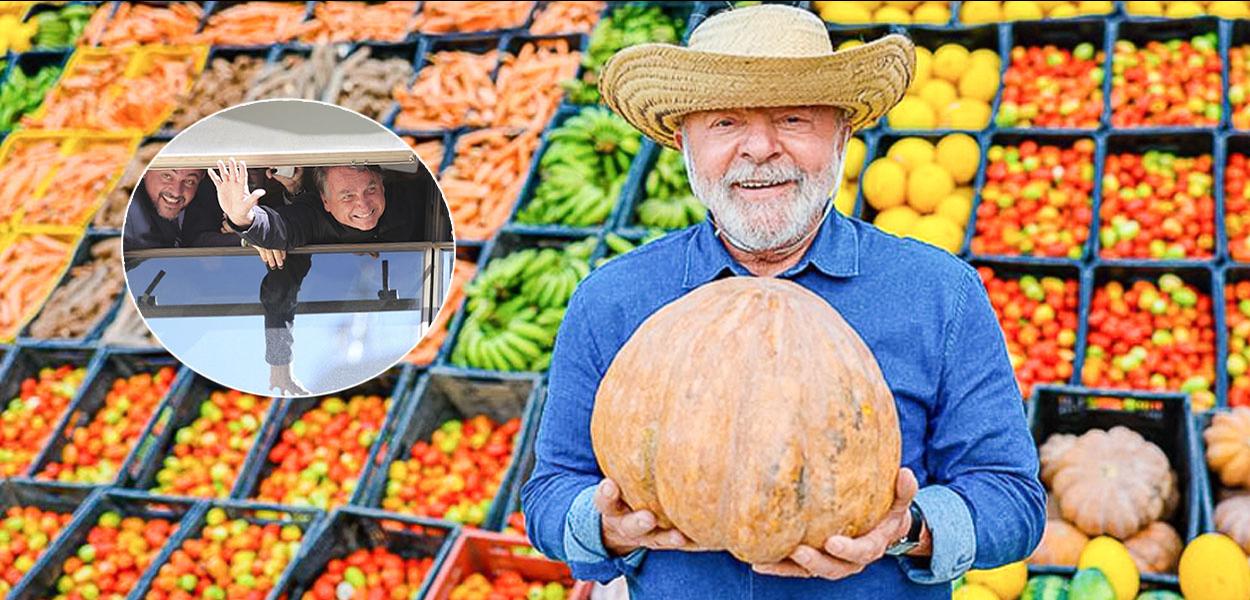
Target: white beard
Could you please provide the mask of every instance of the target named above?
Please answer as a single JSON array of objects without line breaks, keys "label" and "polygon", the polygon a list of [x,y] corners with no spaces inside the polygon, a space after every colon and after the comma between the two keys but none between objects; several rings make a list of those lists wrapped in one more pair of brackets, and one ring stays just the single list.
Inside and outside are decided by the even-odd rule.
[{"label": "white beard", "polygon": [[[696,169],[687,144],[682,150],[692,190],[697,198],[706,206],[723,232],[732,240],[733,244],[748,252],[758,252],[785,247],[798,241],[810,232],[836,194],[842,181],[844,162],[840,157],[813,177],[792,164],[771,163],[757,166],[737,158],[719,182],[705,179]],[[754,202],[738,198],[731,186],[736,182],[751,180],[791,180],[796,182],[796,190],[773,202]]]}]

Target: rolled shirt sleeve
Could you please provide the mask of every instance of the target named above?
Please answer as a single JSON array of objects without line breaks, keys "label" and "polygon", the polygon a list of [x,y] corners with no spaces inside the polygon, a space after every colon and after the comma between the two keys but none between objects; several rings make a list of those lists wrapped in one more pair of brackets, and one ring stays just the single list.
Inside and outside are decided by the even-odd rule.
[{"label": "rolled shirt sleeve", "polygon": [[959,577],[971,567],[976,553],[976,536],[971,514],[967,505],[959,495],[941,484],[920,489],[914,500],[922,513],[932,541],[932,556],[921,559],[905,556],[899,557],[902,566],[910,580],[923,584],[936,584],[951,581]]}]

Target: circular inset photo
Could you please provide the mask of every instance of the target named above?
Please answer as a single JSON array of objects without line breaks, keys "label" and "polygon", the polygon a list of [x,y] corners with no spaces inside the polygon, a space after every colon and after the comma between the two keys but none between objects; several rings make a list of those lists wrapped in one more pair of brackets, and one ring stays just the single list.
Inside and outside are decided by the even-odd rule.
[{"label": "circular inset photo", "polygon": [[128,288],[142,317],[161,344],[191,369],[222,385],[255,395],[297,397],[328,394],[361,384],[393,366],[415,347],[441,308],[454,268],[454,243],[449,210],[431,172],[399,137],[368,117],[335,105],[308,100],[282,99],[248,103],[220,111],[192,125],[166,144],[149,164],[132,195],[124,221],[122,251]]}]

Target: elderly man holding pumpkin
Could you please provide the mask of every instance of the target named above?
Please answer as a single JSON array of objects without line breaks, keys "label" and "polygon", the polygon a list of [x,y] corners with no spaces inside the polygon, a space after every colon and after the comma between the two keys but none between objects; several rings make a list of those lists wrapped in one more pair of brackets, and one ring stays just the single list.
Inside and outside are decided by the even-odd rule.
[{"label": "elderly man holding pumpkin", "polygon": [[1026,558],[1042,538],[1046,502],[1020,396],[997,320],[975,269],[940,249],[891,235],[832,210],[832,192],[842,180],[843,154],[853,130],[872,124],[901,98],[913,74],[914,49],[907,37],[893,35],[836,53],[819,18],[793,7],[765,5],[717,13],[694,30],[687,47],[647,43],[620,51],[603,69],[599,86],[607,105],[656,141],[684,152],[693,190],[709,210],[709,221],[646,245],[590,274],[573,296],[555,346],[534,471],[521,493],[530,538],[541,552],[570,564],[575,578],[607,581],[624,574],[633,598],[949,598],[951,581],[972,567],[989,568]]}]

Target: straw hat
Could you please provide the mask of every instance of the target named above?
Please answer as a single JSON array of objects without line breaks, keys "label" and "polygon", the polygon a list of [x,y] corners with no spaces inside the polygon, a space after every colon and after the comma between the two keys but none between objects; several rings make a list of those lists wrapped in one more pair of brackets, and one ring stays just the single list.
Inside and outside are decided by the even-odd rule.
[{"label": "straw hat", "polygon": [[823,21],[813,13],[785,5],[767,4],[725,11],[708,18],[691,33],[687,47],[655,43],[635,45],[617,52],[600,72],[599,89],[606,104],[641,131],[663,145],[675,148],[674,133],[679,130],[682,117],[692,112],[721,109],[813,105],[837,106],[847,110],[854,130],[871,125],[901,99],[912,78],[915,60],[914,46],[906,36],[893,34],[863,45],[835,52]]}]

